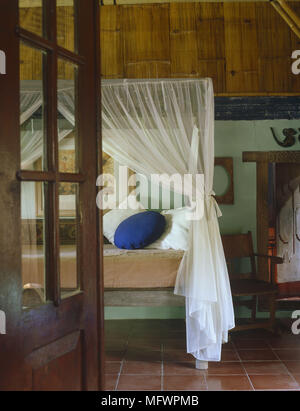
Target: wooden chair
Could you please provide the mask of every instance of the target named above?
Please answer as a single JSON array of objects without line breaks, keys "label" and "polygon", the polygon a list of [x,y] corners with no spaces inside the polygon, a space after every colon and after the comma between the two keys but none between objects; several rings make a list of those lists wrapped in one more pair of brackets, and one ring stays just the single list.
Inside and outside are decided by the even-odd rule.
[{"label": "wooden chair", "polygon": [[[234,297],[238,297],[253,296],[252,301],[250,300],[252,311],[251,321],[246,324],[238,325],[231,331],[260,328],[267,328],[273,332],[275,324],[276,300],[277,288],[274,281],[275,269],[275,264],[283,264],[283,259],[279,257],[258,254],[254,254],[252,236],[250,231],[246,234],[222,235],[222,240],[229,273],[232,295]],[[257,277],[257,273],[255,257],[260,257],[269,259],[271,267],[271,275],[270,282],[259,280]],[[266,296],[269,300],[269,319],[266,321],[256,321],[257,299],[258,296]],[[234,265],[241,259],[250,258],[251,273],[233,273]],[[245,301],[237,301],[237,305],[245,305],[249,306],[249,299],[248,303]]]}]

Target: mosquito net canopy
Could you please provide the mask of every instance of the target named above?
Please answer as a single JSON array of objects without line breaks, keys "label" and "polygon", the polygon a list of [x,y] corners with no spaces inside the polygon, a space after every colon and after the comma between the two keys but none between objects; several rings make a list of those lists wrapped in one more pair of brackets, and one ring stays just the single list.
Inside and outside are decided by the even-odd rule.
[{"label": "mosquito net canopy", "polygon": [[[174,184],[174,190],[185,195],[186,205],[195,211],[191,220],[189,236],[189,246],[183,257],[176,280],[175,293],[186,297],[186,306],[187,351],[200,360],[209,361],[220,361],[221,345],[228,340],[228,331],[234,327],[234,315],[229,280],[221,239],[218,222],[221,213],[214,198],[213,185],[214,159],[214,97],[211,79],[125,80],[106,80],[102,82],[102,126],[103,150],[123,165],[150,178],[152,174],[169,175],[191,176],[186,185]],[[29,82],[23,82],[21,97],[21,124],[27,120],[42,106],[42,94]],[[65,82],[59,85],[58,96],[58,111],[70,124],[75,125],[75,103],[74,88]],[[22,135],[22,165],[30,163],[41,155],[43,146],[41,132],[32,130]],[[60,141],[68,134],[68,130],[60,130],[58,134]],[[201,188],[197,183],[199,174],[203,176],[203,184]]]}]

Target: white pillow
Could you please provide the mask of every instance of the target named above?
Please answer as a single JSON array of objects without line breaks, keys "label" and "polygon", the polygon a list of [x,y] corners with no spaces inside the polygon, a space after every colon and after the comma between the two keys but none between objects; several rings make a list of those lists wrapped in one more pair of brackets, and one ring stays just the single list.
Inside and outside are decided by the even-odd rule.
[{"label": "white pillow", "polygon": [[161,237],[155,242],[148,246],[147,248],[163,249],[188,250],[188,240],[189,236],[190,220],[188,220],[187,215],[190,211],[187,207],[177,209],[164,211],[161,213],[166,219],[166,227],[165,231]]},{"label": "white pillow", "polygon": [[[142,211],[145,210],[144,206],[139,202],[137,200],[135,196],[131,195],[125,199],[121,204],[120,202],[118,209],[114,209],[106,213],[103,217],[103,234],[108,240],[110,242],[114,244],[114,238],[115,232],[120,223],[129,217]],[[129,204],[131,208],[127,208]]]}]

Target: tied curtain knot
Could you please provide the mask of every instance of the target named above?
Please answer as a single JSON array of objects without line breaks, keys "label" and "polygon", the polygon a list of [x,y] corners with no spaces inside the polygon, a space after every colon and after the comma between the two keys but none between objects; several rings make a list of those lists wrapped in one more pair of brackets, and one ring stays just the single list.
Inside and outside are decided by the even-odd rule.
[{"label": "tied curtain knot", "polygon": [[222,215],[222,213],[218,204],[214,196],[215,196],[215,193],[212,189],[210,192],[205,194],[205,203],[208,217],[209,221],[212,217],[212,214],[214,210],[216,214],[219,219]]},{"label": "tied curtain knot", "polygon": [[[200,141],[200,135],[198,127],[194,125],[192,134],[191,143],[190,155],[189,162],[189,172],[195,175],[198,169],[198,161]],[[218,218],[222,216],[222,213],[217,202],[215,198],[215,191],[211,190],[204,194],[204,198],[205,206],[207,213],[207,218],[211,220],[213,211],[214,209]]]},{"label": "tied curtain knot", "polygon": [[[215,198],[215,192],[211,191],[210,193],[198,194],[197,198],[189,198],[190,205],[189,207],[194,216],[190,219],[200,220],[205,217],[207,221],[211,221],[215,215],[219,218],[222,216],[222,213],[217,202]],[[199,214],[199,210],[202,210],[202,212]]]}]

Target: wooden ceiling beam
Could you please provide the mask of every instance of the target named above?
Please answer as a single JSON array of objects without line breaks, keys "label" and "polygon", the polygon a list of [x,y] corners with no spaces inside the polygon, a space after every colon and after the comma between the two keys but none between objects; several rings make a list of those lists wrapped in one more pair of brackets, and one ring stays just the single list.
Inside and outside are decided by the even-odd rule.
[{"label": "wooden ceiling beam", "polygon": [[296,13],[285,0],[277,0],[280,5],[282,8],[290,17],[296,24],[298,27],[299,29],[300,27],[300,19],[298,15]]},{"label": "wooden ceiling beam", "polygon": [[[98,0],[103,5],[112,5],[116,4],[119,5],[138,5],[136,4],[142,5],[146,4],[165,3],[181,3],[192,2],[217,3],[221,0]],[[19,8],[26,8],[41,7],[41,0],[19,0]],[[59,6],[73,6],[73,0],[59,0]],[[222,0],[222,3],[227,2],[240,2],[241,0]],[[244,2],[252,2],[255,0],[242,0]],[[263,2],[267,2],[270,0],[259,0]],[[298,1],[296,0],[290,0],[293,1]]]},{"label": "wooden ceiling beam", "polygon": [[284,0],[270,0],[270,3],[286,22],[294,33],[295,33],[298,38],[300,38],[300,20],[296,13],[292,10]]}]

